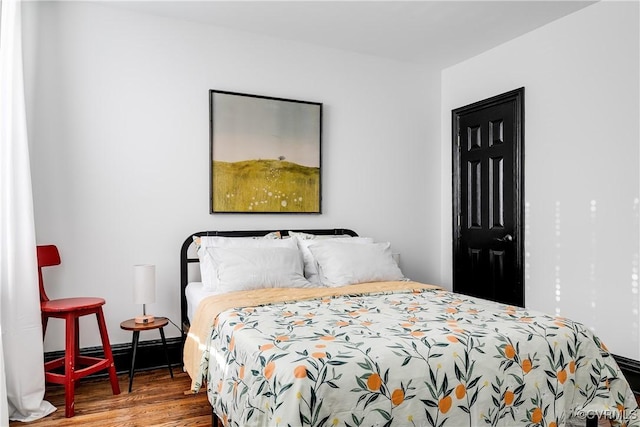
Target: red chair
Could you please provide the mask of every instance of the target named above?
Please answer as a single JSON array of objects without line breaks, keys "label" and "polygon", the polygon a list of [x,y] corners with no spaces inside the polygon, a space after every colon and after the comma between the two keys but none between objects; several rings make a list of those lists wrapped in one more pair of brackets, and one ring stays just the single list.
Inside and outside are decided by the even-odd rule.
[{"label": "red chair", "polygon": [[[60,257],[57,247],[52,245],[37,246],[38,269],[43,331],[43,339],[48,321],[50,317],[65,319],[66,330],[65,349],[65,356],[45,363],[45,381],[65,385],[65,417],[74,417],[75,384],[79,379],[104,369],[108,369],[112,390],[114,395],[120,394],[120,390],[102,307],[105,303],[105,299],[88,297],[80,298],[66,298],[50,300],[46,295],[43,282],[42,267],[55,266],[61,263]],[[95,313],[97,319],[105,358],[83,356],[79,354],[79,317]],[[57,373],[51,371],[63,367],[65,373]]]}]

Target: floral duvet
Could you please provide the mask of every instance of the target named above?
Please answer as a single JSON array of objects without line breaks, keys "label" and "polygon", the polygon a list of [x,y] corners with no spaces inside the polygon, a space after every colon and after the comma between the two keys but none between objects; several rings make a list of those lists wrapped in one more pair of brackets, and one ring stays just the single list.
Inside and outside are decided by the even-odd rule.
[{"label": "floral duvet", "polygon": [[348,294],[336,295],[325,289],[316,297],[307,295],[302,300],[292,301],[290,288],[285,298],[227,309],[218,313],[199,313],[209,319],[208,336],[201,339],[199,366],[190,368],[196,392],[205,382],[210,402],[225,426],[435,426],[564,426],[571,417],[583,418],[588,415],[605,416],[622,425],[639,425],[637,407],[633,394],[605,345],[584,326],[571,320],[464,296],[411,282],[390,282],[382,286],[352,286]]}]

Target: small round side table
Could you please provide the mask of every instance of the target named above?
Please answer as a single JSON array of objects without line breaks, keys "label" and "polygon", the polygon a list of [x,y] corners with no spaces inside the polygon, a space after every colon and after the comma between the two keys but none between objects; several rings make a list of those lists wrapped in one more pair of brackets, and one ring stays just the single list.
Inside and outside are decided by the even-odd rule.
[{"label": "small round side table", "polygon": [[129,394],[132,390],[132,386],[135,369],[135,361],[140,331],[159,329],[162,342],[168,367],[170,372],[171,378],[173,378],[173,373],[168,354],[166,341],[163,328],[168,324],[168,319],[164,317],[156,317],[153,322],[147,323],[146,324],[136,323],[134,319],[128,319],[120,324],[121,329],[126,330],[133,331],[132,348],[132,356],[129,377]]}]

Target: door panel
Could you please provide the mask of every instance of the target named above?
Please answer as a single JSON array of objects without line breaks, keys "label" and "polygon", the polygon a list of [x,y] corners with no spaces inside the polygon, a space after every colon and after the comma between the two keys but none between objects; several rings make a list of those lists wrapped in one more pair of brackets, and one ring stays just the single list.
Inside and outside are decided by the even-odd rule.
[{"label": "door panel", "polygon": [[523,108],[524,88],[453,110],[453,184],[454,194],[453,207],[454,291],[515,305],[524,306],[524,299],[522,261],[523,233],[522,205],[523,197]]},{"label": "door panel", "polygon": [[480,161],[468,161],[468,205],[467,210],[469,217],[469,227],[482,228],[482,190],[481,186],[482,182],[482,170]]},{"label": "door panel", "polygon": [[493,228],[504,228],[504,159],[502,158],[491,157],[489,161],[489,212],[490,226]]},{"label": "door panel", "polygon": [[482,258],[482,252],[483,252],[482,248],[474,248],[468,247],[469,259],[470,264],[469,269],[470,273],[475,276],[479,276],[482,275],[482,269],[483,263],[481,262]]}]

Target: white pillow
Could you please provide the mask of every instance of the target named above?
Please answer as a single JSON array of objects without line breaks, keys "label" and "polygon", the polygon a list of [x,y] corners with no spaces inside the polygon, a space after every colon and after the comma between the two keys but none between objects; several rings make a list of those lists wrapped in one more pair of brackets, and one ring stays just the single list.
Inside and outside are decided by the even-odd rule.
[{"label": "white pillow", "polygon": [[288,236],[298,238],[302,240],[320,240],[338,238],[349,238],[353,236],[346,234],[335,235],[337,234],[329,234],[325,235],[321,234],[314,234],[302,232],[288,231]]},{"label": "white pillow", "polygon": [[343,243],[373,243],[373,239],[368,237],[340,237],[332,236],[329,238],[321,238],[321,239],[302,237],[297,234],[299,233],[294,233],[292,240],[296,241],[303,258],[304,264],[304,275],[313,285],[318,286],[323,286],[323,285],[318,274],[318,266],[314,256],[309,249],[310,246],[319,242],[329,242],[327,241]]},{"label": "white pillow", "polygon": [[193,244],[198,252],[204,240],[205,246],[215,246],[217,242],[224,241],[228,239],[241,240],[271,239],[281,239],[282,237],[280,231],[274,231],[270,232],[263,236],[235,237],[209,236],[192,236]]},{"label": "white pillow", "polygon": [[210,252],[214,248],[225,248],[232,247],[239,248],[243,247],[254,248],[282,248],[297,249],[297,245],[295,241],[281,239],[269,237],[262,237],[234,237],[204,236],[200,237],[198,253],[201,275],[201,280],[205,289],[209,291],[217,291],[216,284],[216,273],[212,257]]},{"label": "white pillow", "polygon": [[209,249],[214,264],[217,287],[221,292],[227,292],[278,287],[310,287],[310,283],[304,278],[302,260],[297,249],[266,247],[233,247],[221,248],[217,247]]},{"label": "white pillow", "polygon": [[335,287],[366,282],[403,280],[404,276],[393,258],[389,243],[361,243],[357,244],[342,242],[335,240],[327,240],[313,243],[309,248],[318,264],[321,283],[326,286]]}]

